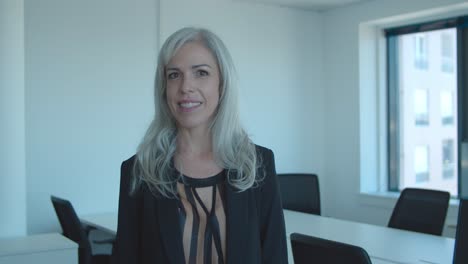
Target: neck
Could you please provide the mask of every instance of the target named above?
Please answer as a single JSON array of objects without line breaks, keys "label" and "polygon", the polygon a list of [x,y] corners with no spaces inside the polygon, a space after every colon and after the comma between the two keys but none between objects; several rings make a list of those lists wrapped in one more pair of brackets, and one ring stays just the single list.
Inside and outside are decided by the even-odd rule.
[{"label": "neck", "polygon": [[190,157],[191,156],[196,156],[200,157],[202,156],[211,155],[212,151],[212,139],[210,131],[205,129],[203,130],[179,130],[177,138],[177,152],[181,155]]},{"label": "neck", "polygon": [[182,130],[178,130],[177,143],[177,149],[174,158],[174,164],[177,170],[182,173],[191,177],[198,178],[203,178],[209,175],[216,175],[223,169],[216,163],[212,147],[212,137],[209,129],[197,129],[192,131]]}]

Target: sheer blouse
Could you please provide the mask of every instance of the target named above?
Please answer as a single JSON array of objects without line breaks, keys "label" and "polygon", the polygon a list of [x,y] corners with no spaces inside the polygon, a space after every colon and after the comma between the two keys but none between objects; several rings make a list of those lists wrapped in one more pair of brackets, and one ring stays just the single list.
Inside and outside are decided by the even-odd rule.
[{"label": "sheer blouse", "polygon": [[226,174],[224,170],[217,175],[201,179],[193,178],[183,175],[179,179],[177,186],[179,197],[178,203],[179,221],[182,237],[185,261],[189,264],[209,264],[213,263],[224,264],[226,252],[226,218],[224,185]]}]

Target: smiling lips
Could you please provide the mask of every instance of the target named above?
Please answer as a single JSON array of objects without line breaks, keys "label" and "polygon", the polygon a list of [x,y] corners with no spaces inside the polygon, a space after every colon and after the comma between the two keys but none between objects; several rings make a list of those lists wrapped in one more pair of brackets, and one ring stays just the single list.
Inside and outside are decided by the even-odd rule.
[{"label": "smiling lips", "polygon": [[181,101],[183,102],[179,102],[178,105],[180,108],[182,112],[190,112],[194,110],[199,107],[202,103],[203,102],[195,101]]}]

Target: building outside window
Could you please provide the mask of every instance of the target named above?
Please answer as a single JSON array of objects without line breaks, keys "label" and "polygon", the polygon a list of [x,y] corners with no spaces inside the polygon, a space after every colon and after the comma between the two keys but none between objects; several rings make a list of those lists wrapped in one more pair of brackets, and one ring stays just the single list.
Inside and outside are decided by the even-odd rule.
[{"label": "building outside window", "polygon": [[444,179],[450,179],[454,178],[455,174],[455,165],[456,167],[454,156],[454,143],[453,139],[446,139],[448,140],[443,140],[442,145],[442,158],[443,168],[442,175]]},{"label": "building outside window", "polygon": [[453,92],[448,90],[441,90],[440,95],[440,107],[441,121],[443,125],[453,125],[454,123],[454,107]]},{"label": "building outside window", "polygon": [[429,180],[429,150],[428,146],[416,146],[414,152],[414,160],[413,164],[414,168],[415,182],[418,183],[428,182]]},{"label": "building outside window", "polygon": [[444,190],[448,191],[454,196],[458,195],[458,120],[457,106],[458,96],[457,64],[455,60],[457,52],[457,31],[455,27],[410,33],[406,31],[400,34],[387,31],[388,67],[388,107],[389,118],[388,122],[389,190],[394,191],[400,191],[407,187],[426,188]]},{"label": "building outside window", "polygon": [[429,105],[428,107],[429,102],[428,91],[425,89],[414,89],[414,104],[415,120],[415,124],[420,126],[429,124]]},{"label": "building outside window", "polygon": [[426,34],[416,34],[413,36],[414,44],[414,65],[416,68],[424,70],[428,68],[428,43]]},{"label": "building outside window", "polygon": [[454,32],[448,32],[441,34],[441,70],[444,72],[448,73],[452,73],[454,72],[455,64],[455,56],[454,51],[456,48],[454,39],[455,39]]}]

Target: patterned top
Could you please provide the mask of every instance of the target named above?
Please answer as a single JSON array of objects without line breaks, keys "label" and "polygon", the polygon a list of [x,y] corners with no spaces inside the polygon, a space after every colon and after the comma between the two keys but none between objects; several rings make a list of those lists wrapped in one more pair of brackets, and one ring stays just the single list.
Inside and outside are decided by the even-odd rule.
[{"label": "patterned top", "polygon": [[227,173],[223,170],[217,175],[201,179],[197,179],[182,175],[177,185],[179,197],[179,220],[181,229],[185,260],[189,264],[209,264],[213,263],[224,264],[226,252],[226,218],[224,190],[224,184]]}]

